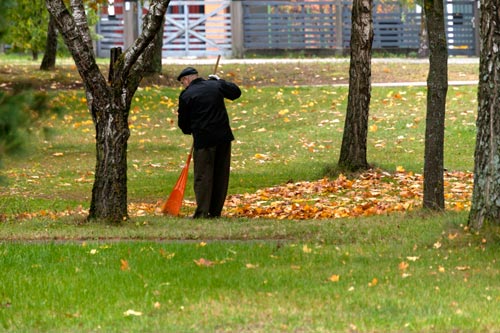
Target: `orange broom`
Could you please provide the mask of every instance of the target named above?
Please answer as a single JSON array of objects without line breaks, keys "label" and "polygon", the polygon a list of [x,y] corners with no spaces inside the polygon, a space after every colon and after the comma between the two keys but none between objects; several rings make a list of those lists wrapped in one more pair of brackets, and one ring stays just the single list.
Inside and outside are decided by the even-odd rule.
[{"label": "orange broom", "polygon": [[162,206],[161,210],[163,214],[169,214],[174,216],[178,216],[180,209],[182,205],[183,199],[188,177],[189,167],[193,151],[193,146],[192,146],[188,155],[188,157],[179,177],[169,197]]},{"label": "orange broom", "polygon": [[[189,154],[187,160],[175,185],[169,197],[162,206],[161,210],[163,214],[169,214],[174,216],[178,216],[180,209],[182,205],[183,199],[188,177],[190,163],[193,151],[193,147],[192,145]],[[214,74],[216,74],[221,55],[219,55],[214,69]]]}]

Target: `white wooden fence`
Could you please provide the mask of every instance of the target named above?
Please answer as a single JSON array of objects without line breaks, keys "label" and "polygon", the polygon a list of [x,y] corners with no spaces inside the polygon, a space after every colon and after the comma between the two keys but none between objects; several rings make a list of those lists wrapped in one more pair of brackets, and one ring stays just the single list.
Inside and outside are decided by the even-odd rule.
[{"label": "white wooden fence", "polygon": [[[281,0],[268,1],[258,0],[175,0],[170,2],[166,17],[163,38],[163,57],[203,57],[221,54],[225,56],[243,57],[246,52],[257,52],[267,50],[330,50],[343,51],[349,49],[351,25],[351,4],[349,0],[305,0],[301,1]],[[421,13],[416,6],[410,10],[402,6],[400,1],[388,2],[375,2],[373,11],[374,31],[373,48],[391,51],[409,51],[418,49],[421,26]],[[447,38],[450,55],[478,55],[477,11],[476,0],[445,0]],[[136,18],[139,27],[133,34],[140,33],[144,10],[138,1],[127,1],[137,6],[135,17],[127,12],[127,2],[115,0],[114,16],[102,14],[96,32],[103,37],[97,43],[98,56],[108,57],[111,47],[126,47],[125,35],[130,33],[128,27],[131,16]],[[150,7],[146,0],[144,8]]]}]

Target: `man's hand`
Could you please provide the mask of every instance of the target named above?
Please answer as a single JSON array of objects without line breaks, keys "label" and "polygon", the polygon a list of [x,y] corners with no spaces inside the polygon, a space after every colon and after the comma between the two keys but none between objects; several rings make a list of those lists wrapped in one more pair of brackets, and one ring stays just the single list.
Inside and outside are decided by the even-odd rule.
[{"label": "man's hand", "polygon": [[207,78],[215,80],[219,80],[221,78],[217,75],[215,74],[211,74],[207,76],[209,77]]}]

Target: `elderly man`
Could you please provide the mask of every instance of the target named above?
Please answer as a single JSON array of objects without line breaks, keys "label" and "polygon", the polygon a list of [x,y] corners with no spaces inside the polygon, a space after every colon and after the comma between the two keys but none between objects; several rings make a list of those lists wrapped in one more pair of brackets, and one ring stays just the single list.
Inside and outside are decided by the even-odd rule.
[{"label": "elderly man", "polygon": [[221,79],[216,75],[209,75],[208,81],[198,76],[198,72],[195,68],[187,67],[179,75],[177,79],[181,82],[185,89],[180,93],[178,109],[178,125],[184,134],[192,135],[194,148],[193,156],[194,162],[194,189],[197,206],[193,218],[213,218],[220,217],[226,197],[229,182],[231,151],[231,142],[234,138],[230,125],[224,99],[234,100],[240,97],[242,91],[236,84]]}]

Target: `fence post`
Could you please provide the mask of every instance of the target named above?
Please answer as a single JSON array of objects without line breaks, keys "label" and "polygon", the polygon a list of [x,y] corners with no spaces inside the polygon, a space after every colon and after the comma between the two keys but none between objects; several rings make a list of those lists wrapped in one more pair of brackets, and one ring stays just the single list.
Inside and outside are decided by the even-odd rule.
[{"label": "fence post", "polygon": [[479,57],[480,55],[480,14],[478,6],[479,6],[479,1],[474,1],[473,4],[473,24],[472,24],[474,31],[474,46],[475,50],[474,55]]},{"label": "fence post", "polygon": [[244,54],[244,33],[243,12],[243,8],[242,1],[236,1],[232,0],[230,8],[231,14],[231,19],[232,41],[232,54],[234,58],[243,58]]},{"label": "fence post", "polygon": [[343,21],[343,5],[342,0],[338,0],[336,4],[336,16],[335,23],[336,29],[335,40],[336,48],[342,52],[343,52]]},{"label": "fence post", "polygon": [[126,49],[134,43],[137,38],[139,34],[138,21],[138,4],[137,0],[131,0],[125,1],[124,20],[124,48]]}]

